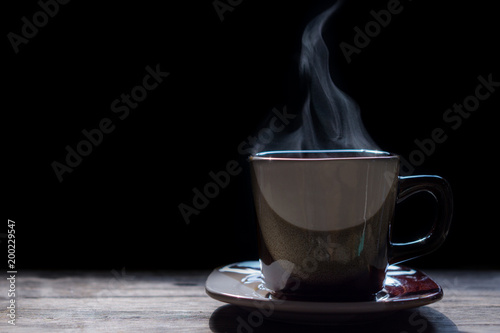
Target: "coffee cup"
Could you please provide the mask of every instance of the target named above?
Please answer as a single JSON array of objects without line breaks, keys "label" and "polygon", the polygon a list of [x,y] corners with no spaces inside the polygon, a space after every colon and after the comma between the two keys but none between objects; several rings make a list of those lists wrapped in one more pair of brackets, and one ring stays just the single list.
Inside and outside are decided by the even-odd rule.
[{"label": "coffee cup", "polygon": [[[290,300],[319,301],[372,301],[383,295],[383,286],[388,266],[426,254],[438,248],[446,238],[451,223],[453,200],[449,184],[441,177],[428,175],[399,177],[400,157],[384,151],[362,150],[307,150],[262,152],[250,157],[253,193],[258,223],[258,242],[262,276],[265,288],[269,289],[273,297]],[[437,216],[429,232],[425,237],[404,243],[392,242],[391,228],[396,204],[421,191],[429,192],[437,201]]]}]

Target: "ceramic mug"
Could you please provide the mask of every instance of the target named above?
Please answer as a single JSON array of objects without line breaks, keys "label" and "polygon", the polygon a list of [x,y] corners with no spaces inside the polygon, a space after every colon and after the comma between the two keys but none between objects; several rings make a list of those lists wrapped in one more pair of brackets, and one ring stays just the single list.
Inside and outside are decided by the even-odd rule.
[{"label": "ceramic mug", "polygon": [[[373,301],[383,290],[383,284],[388,266],[431,252],[440,246],[446,238],[451,222],[453,201],[450,186],[443,178],[436,176],[399,176],[400,157],[387,152],[363,150],[308,150],[263,152],[250,157],[253,191],[258,224],[259,255],[264,283],[274,297],[298,300],[351,301]],[[421,191],[429,192],[436,199],[438,206],[437,218],[426,237],[405,243],[395,243],[391,241],[391,225],[396,204]]]}]

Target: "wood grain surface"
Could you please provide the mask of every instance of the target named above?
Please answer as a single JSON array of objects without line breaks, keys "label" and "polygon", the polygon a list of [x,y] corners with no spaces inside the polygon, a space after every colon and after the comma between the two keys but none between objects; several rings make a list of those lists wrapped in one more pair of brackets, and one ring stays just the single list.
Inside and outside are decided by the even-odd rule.
[{"label": "wood grain surface", "polygon": [[[445,295],[442,300],[429,306],[397,313],[378,322],[340,326],[302,325],[273,322],[268,320],[260,321],[258,316],[254,316],[235,306],[221,303],[207,296],[203,287],[209,271],[155,272],[129,272],[123,269],[100,272],[62,272],[30,271],[20,272],[16,275],[15,288],[15,298],[8,297],[9,281],[4,278],[0,284],[0,301],[1,305],[0,332],[195,332],[401,332],[500,332],[500,271],[425,271],[443,287]],[[15,299],[15,327],[9,323],[9,299]]]}]

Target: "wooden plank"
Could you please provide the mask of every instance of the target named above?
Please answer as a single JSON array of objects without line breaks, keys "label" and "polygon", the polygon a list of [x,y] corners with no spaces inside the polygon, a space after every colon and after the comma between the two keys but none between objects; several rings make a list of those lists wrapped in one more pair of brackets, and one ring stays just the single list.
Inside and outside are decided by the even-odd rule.
[{"label": "wooden plank", "polygon": [[[127,272],[123,270],[107,272],[20,272],[16,281],[16,332],[141,332],[273,332],[277,331],[298,332],[331,332],[333,327],[294,325],[269,321],[260,323],[249,317],[249,313],[234,306],[226,305],[210,298],[205,294],[204,284],[209,271],[185,272]],[[429,306],[409,311],[404,311],[379,322],[366,325],[336,326],[334,332],[456,332],[460,331],[475,332],[500,332],[500,271],[430,271],[426,272],[444,287],[445,293],[443,300]],[[7,322],[7,292],[0,292],[1,313],[0,332],[15,331]],[[8,290],[7,280],[0,282],[0,290]]]},{"label": "wooden plank", "polygon": [[500,332],[500,272],[496,271],[482,271],[478,272],[470,271],[430,271],[427,273],[440,284],[444,290],[444,296],[443,300],[429,306],[435,309],[444,315],[452,321],[460,331],[473,332]]}]

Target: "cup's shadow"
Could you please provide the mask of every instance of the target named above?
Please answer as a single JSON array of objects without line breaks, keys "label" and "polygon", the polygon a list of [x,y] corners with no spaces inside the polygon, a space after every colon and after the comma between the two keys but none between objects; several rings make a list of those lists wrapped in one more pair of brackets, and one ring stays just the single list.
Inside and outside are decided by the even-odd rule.
[{"label": "cup's shadow", "polygon": [[250,312],[234,305],[225,305],[216,309],[212,314],[209,323],[212,332],[243,333],[284,332],[290,333],[299,332],[365,332],[410,333],[459,332],[455,324],[450,319],[440,312],[427,306],[415,309],[400,311],[375,321],[334,325],[310,324],[303,324],[280,322],[262,318],[265,316],[252,316]]}]

